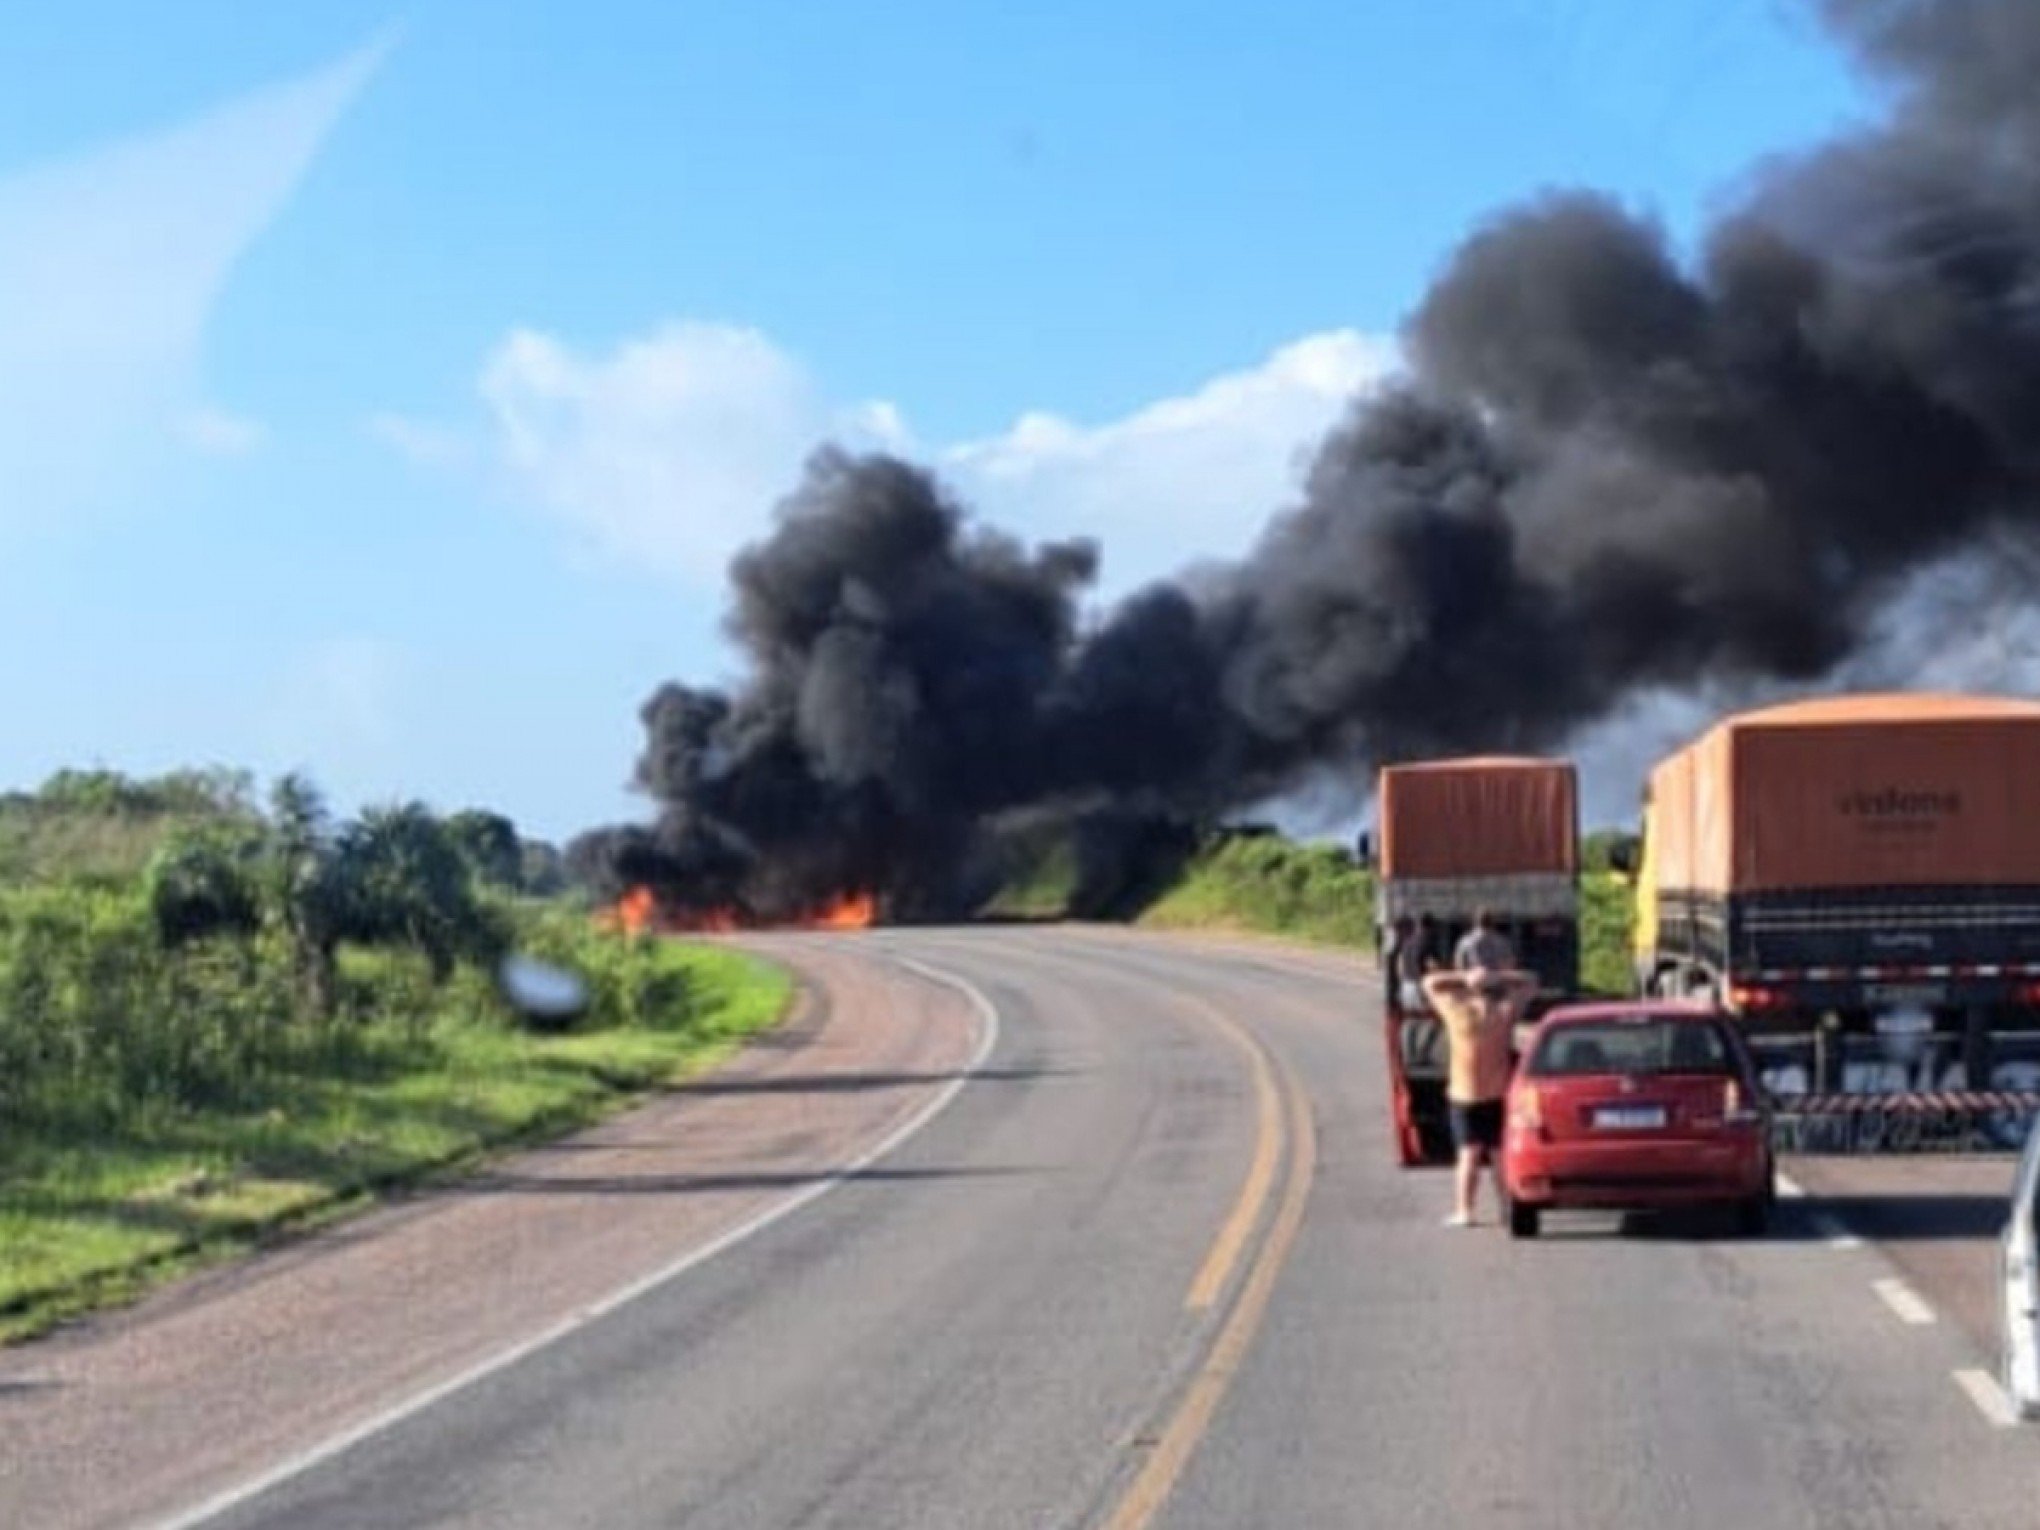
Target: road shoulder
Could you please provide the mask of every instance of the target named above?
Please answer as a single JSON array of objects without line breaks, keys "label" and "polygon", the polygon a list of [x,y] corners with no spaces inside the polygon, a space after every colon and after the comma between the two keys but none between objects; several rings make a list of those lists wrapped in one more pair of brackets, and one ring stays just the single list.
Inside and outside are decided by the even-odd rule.
[{"label": "road shoulder", "polygon": [[0,1356],[0,1494],[15,1521],[54,1527],[159,1515],[220,1493],[554,1331],[618,1293],[730,1235],[779,1201],[807,1194],[910,1119],[970,1065],[983,1024],[963,994],[900,968],[850,961],[820,945],[789,963],[803,973],[806,1008],[720,1069],[582,1134],[495,1162],[460,1183],[432,1190]]}]

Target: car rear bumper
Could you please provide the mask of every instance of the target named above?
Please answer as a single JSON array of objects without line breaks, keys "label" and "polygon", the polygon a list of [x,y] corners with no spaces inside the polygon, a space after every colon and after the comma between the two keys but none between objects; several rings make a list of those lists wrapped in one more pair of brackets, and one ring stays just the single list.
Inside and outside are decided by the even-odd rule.
[{"label": "car rear bumper", "polygon": [[1602,1142],[1508,1142],[1504,1154],[1504,1175],[1511,1197],[1528,1205],[1578,1207],[1637,1208],[1680,1205],[1749,1197],[1766,1189],[1767,1156],[1760,1136],[1751,1137]]}]

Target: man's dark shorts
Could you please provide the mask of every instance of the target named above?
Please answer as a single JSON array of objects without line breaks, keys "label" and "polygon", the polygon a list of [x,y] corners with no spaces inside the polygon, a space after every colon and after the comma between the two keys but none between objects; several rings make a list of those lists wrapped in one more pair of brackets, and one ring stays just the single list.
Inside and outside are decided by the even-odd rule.
[{"label": "man's dark shorts", "polygon": [[1504,1115],[1504,1100],[1492,1099],[1468,1104],[1455,1101],[1449,1103],[1450,1129],[1455,1146],[1462,1150],[1468,1148],[1498,1149],[1501,1144]]}]

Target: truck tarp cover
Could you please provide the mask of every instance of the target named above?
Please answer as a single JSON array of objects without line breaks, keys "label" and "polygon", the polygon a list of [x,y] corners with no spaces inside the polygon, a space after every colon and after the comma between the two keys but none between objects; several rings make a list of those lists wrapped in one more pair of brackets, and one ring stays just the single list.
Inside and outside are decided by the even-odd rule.
[{"label": "truck tarp cover", "polygon": [[1387,878],[1447,878],[1552,872],[1572,874],[1577,868],[1577,793],[1575,769],[1569,762],[1511,758],[1478,758],[1393,766],[1381,770],[1378,795],[1381,875]]},{"label": "truck tarp cover", "polygon": [[1657,883],[1668,890],[1757,893],[1807,889],[2040,884],[2040,703],[1935,695],[1843,696],[1729,717],[1652,772]]}]

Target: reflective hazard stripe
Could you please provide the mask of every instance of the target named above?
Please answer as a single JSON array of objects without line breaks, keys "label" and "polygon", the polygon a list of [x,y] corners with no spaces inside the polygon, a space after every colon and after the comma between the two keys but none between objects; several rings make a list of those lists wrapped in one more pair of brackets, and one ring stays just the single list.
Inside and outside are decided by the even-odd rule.
[{"label": "reflective hazard stripe", "polygon": [[2040,976],[2040,963],[1992,964],[1940,964],[1918,967],[1903,967],[1886,965],[1851,967],[1822,966],[1797,969],[1760,969],[1755,972],[1730,973],[1730,983],[1785,984],[1793,983],[1872,982],[1899,982],[1962,979],[1991,979]]},{"label": "reflective hazard stripe", "polygon": [[2040,1111],[2040,1093],[2015,1091],[1950,1091],[1944,1092],[1813,1094],[1774,1096],[1774,1105],[1781,1114],[1854,1114],[1874,1111],[1909,1112]]}]

